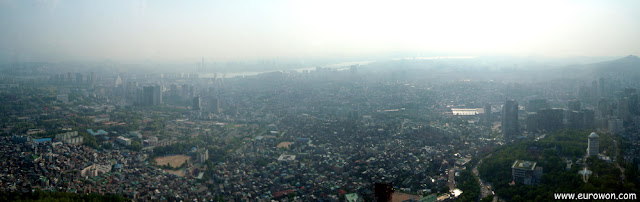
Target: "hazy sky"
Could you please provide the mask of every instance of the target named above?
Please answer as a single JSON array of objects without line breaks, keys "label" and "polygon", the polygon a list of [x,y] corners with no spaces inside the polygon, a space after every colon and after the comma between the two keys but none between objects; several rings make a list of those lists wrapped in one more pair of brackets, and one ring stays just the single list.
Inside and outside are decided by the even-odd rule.
[{"label": "hazy sky", "polygon": [[94,61],[111,60],[127,62],[138,62],[148,60],[159,62],[194,62],[203,57],[212,60],[300,57],[352,56],[396,52],[412,52],[425,54],[500,55],[571,56],[611,56],[640,55],[640,1],[532,1],[525,3],[518,1],[330,1],[248,1],[130,1],[108,0],[46,1],[0,0],[0,61]]}]

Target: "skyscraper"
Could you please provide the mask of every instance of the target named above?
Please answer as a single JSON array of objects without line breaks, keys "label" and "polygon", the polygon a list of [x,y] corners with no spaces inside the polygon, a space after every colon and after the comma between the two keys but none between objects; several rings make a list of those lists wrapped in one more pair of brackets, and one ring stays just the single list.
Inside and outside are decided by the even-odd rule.
[{"label": "skyscraper", "polygon": [[593,103],[597,102],[598,98],[600,98],[598,87],[598,84],[597,80],[593,80],[591,86],[591,94],[592,98],[591,101]]},{"label": "skyscraper", "polygon": [[640,115],[640,108],[639,110],[640,99],[639,95],[635,92],[635,89],[632,90],[634,91],[625,95],[628,97],[628,103],[629,113],[633,116],[635,116]]},{"label": "skyscraper", "polygon": [[548,109],[543,109],[538,112],[539,118],[539,128],[549,132],[554,132],[563,128],[563,118],[564,109],[550,108]]},{"label": "skyscraper", "polygon": [[220,108],[220,104],[218,98],[214,98],[210,100],[209,107],[209,111],[213,113],[219,113],[220,109],[218,108]]},{"label": "skyscraper", "polygon": [[606,97],[606,91],[605,91],[606,89],[605,82],[604,78],[600,77],[602,78],[599,78],[598,87],[598,93],[599,91],[598,95],[601,97]]},{"label": "skyscraper", "polygon": [[607,117],[611,115],[611,107],[609,101],[605,98],[600,98],[597,104],[598,111],[599,115],[597,116],[602,117]]},{"label": "skyscraper", "polygon": [[492,110],[491,104],[485,104],[484,109],[484,115],[483,117],[485,125],[490,125],[492,120],[491,115],[491,108]]},{"label": "skyscraper", "polygon": [[581,129],[585,127],[585,123],[584,112],[582,111],[567,111],[567,126],[568,128],[577,129]]},{"label": "skyscraper", "polygon": [[154,87],[152,86],[144,86],[143,89],[143,98],[142,105],[147,106],[152,106],[154,101]]},{"label": "skyscraper", "polygon": [[157,85],[153,86],[144,86],[143,89],[143,98],[142,105],[148,106],[152,106],[159,105],[162,103],[162,92],[161,87],[160,85]]},{"label": "skyscraper", "polygon": [[617,116],[618,118],[624,120],[622,121],[629,122],[631,119],[631,115],[629,112],[629,99],[626,97],[622,97],[624,98],[619,98],[617,101]]},{"label": "skyscraper", "polygon": [[76,73],[76,83],[80,84],[81,82],[82,84],[83,79],[83,75],[80,73]]},{"label": "skyscraper", "polygon": [[90,77],[90,82],[88,82],[92,84],[96,82],[96,76],[94,72],[91,72]]},{"label": "skyscraper", "polygon": [[502,131],[505,138],[511,138],[518,135],[519,134],[518,111],[518,103],[514,100],[507,100],[504,105],[502,111]]},{"label": "skyscraper", "polygon": [[201,97],[197,96],[193,98],[192,109],[195,110],[199,110],[201,109],[200,98]]},{"label": "skyscraper", "polygon": [[117,77],[114,83],[114,87],[117,88],[121,86],[122,84],[122,80],[120,76],[117,76]]},{"label": "skyscraper", "polygon": [[154,105],[159,105],[163,103],[162,98],[162,85],[155,85],[154,88]]},{"label": "skyscraper", "polygon": [[587,109],[583,109],[581,112],[583,113],[583,121],[584,119],[583,127],[588,129],[596,127],[595,126],[595,112],[592,110]]}]

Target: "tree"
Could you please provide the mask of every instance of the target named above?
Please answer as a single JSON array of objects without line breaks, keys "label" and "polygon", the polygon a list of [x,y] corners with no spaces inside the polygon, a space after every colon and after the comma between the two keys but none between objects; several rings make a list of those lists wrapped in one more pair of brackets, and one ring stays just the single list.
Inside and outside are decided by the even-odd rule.
[{"label": "tree", "polygon": [[103,143],[102,146],[103,149],[105,149],[109,150],[113,148],[113,145],[110,143]]},{"label": "tree", "polygon": [[450,190],[451,189],[447,186],[445,186],[440,189],[440,193],[448,193]]},{"label": "tree", "polygon": [[140,142],[135,140],[132,140],[131,143],[131,145],[128,145],[126,148],[133,151],[141,151],[142,147]]},{"label": "tree", "polygon": [[98,145],[97,140],[94,136],[83,131],[79,131],[78,134],[79,136],[83,137],[83,144],[92,148],[98,148]]},{"label": "tree", "polygon": [[489,196],[482,198],[481,202],[492,202],[494,197],[493,195],[489,195]]},{"label": "tree", "polygon": [[472,172],[468,170],[462,170],[458,178],[458,186],[463,192],[459,199],[462,201],[473,201],[477,199],[479,197],[480,193],[480,186],[478,182],[478,180]]}]

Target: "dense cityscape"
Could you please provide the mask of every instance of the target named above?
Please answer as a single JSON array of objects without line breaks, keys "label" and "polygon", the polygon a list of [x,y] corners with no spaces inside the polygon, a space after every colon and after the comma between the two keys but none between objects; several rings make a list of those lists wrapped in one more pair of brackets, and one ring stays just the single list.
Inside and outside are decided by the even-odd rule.
[{"label": "dense cityscape", "polygon": [[[2,141],[3,170],[1,174],[2,192],[30,193],[37,190],[57,192],[115,194],[134,200],[229,200],[237,201],[296,200],[360,201],[381,200],[378,186],[388,186],[393,201],[420,200],[499,200],[490,180],[483,183],[484,164],[480,163],[506,147],[523,143],[527,154],[554,152],[579,180],[578,171],[593,169],[590,156],[618,169],[618,185],[633,192],[638,180],[638,124],[640,112],[636,82],[623,76],[597,77],[590,80],[555,80],[517,83],[509,81],[464,79],[444,81],[419,79],[409,68],[390,72],[375,71],[375,65],[354,65],[343,67],[269,72],[251,76],[199,78],[201,73],[180,73],[148,74],[97,72],[50,72],[44,64],[28,64],[19,71],[8,71],[2,79]],[[537,163],[530,158],[511,161],[506,171],[528,165],[533,171],[499,177],[511,182],[513,186],[533,186],[546,183],[543,176],[552,171],[550,163]],[[588,148],[574,150],[532,146],[566,130],[577,132],[581,142],[589,142]],[[640,64],[640,58],[629,56],[606,65]],[[429,65],[430,60],[407,60],[384,65],[406,64]],[[591,133],[608,137],[592,146]],[[598,173],[589,174],[591,182],[598,178]],[[42,75],[33,77],[20,75]]]},{"label": "dense cityscape", "polygon": [[202,1],[198,0],[168,1],[126,0],[92,1],[48,0],[0,0],[0,201],[228,201],[417,202],[454,201],[495,202],[503,201],[532,202],[559,200],[611,201],[635,201],[640,190],[640,17],[640,1],[551,1],[462,0],[448,1],[418,0],[382,1],[350,0],[297,1],[287,0]]}]

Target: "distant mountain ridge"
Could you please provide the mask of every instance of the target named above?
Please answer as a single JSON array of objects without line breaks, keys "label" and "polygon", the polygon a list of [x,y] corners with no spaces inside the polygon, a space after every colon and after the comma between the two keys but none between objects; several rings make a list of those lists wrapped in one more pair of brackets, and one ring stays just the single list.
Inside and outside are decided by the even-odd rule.
[{"label": "distant mountain ridge", "polygon": [[634,55],[630,55],[619,59],[593,64],[593,74],[597,76],[598,75],[609,75],[618,76],[624,78],[640,78],[640,58]]},{"label": "distant mountain ridge", "polygon": [[617,59],[613,60],[595,63],[579,65],[573,65],[563,68],[557,73],[564,77],[569,78],[590,78],[607,77],[611,76],[619,78],[632,79],[636,79],[640,78],[640,57],[633,55],[629,55],[622,58]]}]

